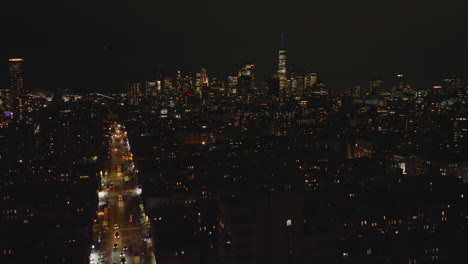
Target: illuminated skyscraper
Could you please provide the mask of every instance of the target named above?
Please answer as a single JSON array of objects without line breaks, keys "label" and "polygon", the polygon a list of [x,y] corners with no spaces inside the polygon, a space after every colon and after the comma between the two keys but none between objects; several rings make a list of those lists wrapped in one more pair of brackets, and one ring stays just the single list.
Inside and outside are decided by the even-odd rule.
[{"label": "illuminated skyscraper", "polygon": [[361,86],[356,84],[354,87],[354,89],[352,93],[353,96],[357,98],[360,98],[361,97],[362,89],[361,91]]},{"label": "illuminated skyscraper", "polygon": [[209,81],[207,72],[206,68],[202,68],[201,71],[202,72],[196,73],[195,79],[196,77],[195,86],[195,90],[196,94],[200,97],[202,96],[202,91],[204,87],[209,87]]},{"label": "illuminated skyscraper", "polygon": [[246,95],[253,95],[256,89],[255,80],[255,64],[249,63],[247,63],[239,70],[238,75],[238,92],[245,96]]},{"label": "illuminated skyscraper", "polygon": [[289,87],[292,94],[297,94],[297,85],[296,74],[296,70],[295,65],[291,65],[290,67],[289,76],[290,74],[290,79],[288,81],[288,87]]},{"label": "illuminated skyscraper", "polygon": [[228,79],[228,94],[231,96],[233,96],[237,94],[238,76],[237,76],[234,74],[229,74]]},{"label": "illuminated skyscraper", "polygon": [[449,140],[446,147],[452,152],[456,153],[460,153],[467,148],[468,128],[468,120],[466,111],[460,111],[460,113],[457,113],[456,117],[451,118],[449,125],[450,132]]},{"label": "illuminated skyscraper", "polygon": [[282,33],[281,40],[281,48],[278,52],[278,73],[279,85],[280,93],[285,94],[287,87],[287,82],[286,55],[286,51],[284,45],[284,36]]},{"label": "illuminated skyscraper", "polygon": [[3,108],[2,110],[6,110],[10,111],[12,110],[13,100],[13,95],[11,90],[8,86],[8,88],[0,89],[0,109]]},{"label": "illuminated skyscraper", "polygon": [[145,92],[146,96],[152,97],[156,97],[157,95],[157,85],[156,81],[146,81],[145,88]]},{"label": "illuminated skyscraper", "polygon": [[22,92],[26,92],[23,86],[23,74],[22,70],[23,66],[23,59],[19,58],[10,58],[9,61],[9,84],[8,88],[2,90],[1,95],[2,99],[1,100],[3,105],[6,110],[12,110],[18,105],[19,97]]},{"label": "illuminated skyscraper", "polygon": [[[199,92],[200,99],[201,98],[206,100],[210,92],[210,85],[208,76],[206,68],[202,68],[201,71],[200,75],[201,89]],[[203,101],[203,105],[205,102],[206,101]]]},{"label": "illuminated skyscraper", "polygon": [[250,63],[246,63],[244,67],[239,70],[239,72],[238,76],[249,76],[253,78],[251,79],[255,79],[255,64]]},{"label": "illuminated skyscraper", "polygon": [[173,82],[172,78],[168,77],[167,76],[164,80],[164,90],[166,93],[171,92],[173,92]]},{"label": "illuminated skyscraper", "polygon": [[379,95],[385,93],[384,86],[384,81],[380,78],[375,78],[371,80],[370,85],[369,92],[366,92],[365,95]]},{"label": "illuminated skyscraper", "polygon": [[181,71],[179,70],[177,73],[175,84],[175,87],[178,92],[180,92],[182,89],[183,84]]},{"label": "illuminated skyscraper", "polygon": [[[446,77],[443,82],[443,89],[444,94],[452,98],[463,98],[465,95],[465,89],[462,88],[461,79],[457,77],[453,76],[449,76],[451,77]],[[407,87],[406,85],[405,88]]]},{"label": "illuminated skyscraper", "polygon": [[207,72],[206,68],[202,68],[201,71],[201,80],[202,86],[207,87],[209,86],[209,81]]},{"label": "illuminated skyscraper", "polygon": [[305,86],[306,88],[310,88],[314,86],[317,81],[317,73],[307,73],[305,79]]},{"label": "illuminated skyscraper", "polygon": [[23,59],[21,58],[11,58],[10,60],[9,58],[10,78],[9,77],[10,85],[10,89],[13,94],[17,96],[21,94],[21,92],[27,92],[24,90],[23,83],[23,74],[22,70],[23,66]]},{"label": "illuminated skyscraper", "polygon": [[195,92],[199,95],[201,95],[202,85],[202,77],[201,73],[196,73],[195,78]]},{"label": "illuminated skyscraper", "polygon": [[396,90],[399,91],[403,91],[404,85],[404,75],[402,74],[397,74],[397,83]]},{"label": "illuminated skyscraper", "polygon": [[141,83],[133,82],[135,83],[130,83],[128,86],[127,94],[128,104],[131,105],[136,106],[134,105],[139,105],[142,98],[142,87]]},{"label": "illuminated skyscraper", "polygon": [[194,84],[193,79],[191,74],[187,74],[189,75],[184,75],[186,76],[182,78],[182,91],[187,92],[185,91],[192,90],[194,88]]}]

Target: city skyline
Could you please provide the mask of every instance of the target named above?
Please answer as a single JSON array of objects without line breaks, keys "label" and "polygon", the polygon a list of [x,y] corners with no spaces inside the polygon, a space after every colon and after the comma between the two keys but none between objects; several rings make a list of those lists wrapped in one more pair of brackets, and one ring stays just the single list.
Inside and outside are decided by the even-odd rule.
[{"label": "city skyline", "polygon": [[[72,84],[54,85],[38,85],[32,81],[35,78],[32,72],[37,69],[27,68],[33,66],[36,62],[24,62],[24,58],[13,58],[9,57],[7,63],[0,61],[0,65],[4,64],[4,66],[11,67],[12,60],[21,60],[22,75],[28,75],[29,82],[26,86],[26,89],[36,91],[48,91],[71,90],[80,94],[96,91],[96,92],[113,93],[125,92],[129,83],[135,82],[144,82],[150,80],[169,78],[175,79],[181,73],[195,78],[200,71],[207,70],[207,67],[203,67],[190,71],[180,68],[174,71],[169,72],[158,66],[149,68],[158,68],[151,73],[147,68],[145,74],[142,73],[130,76],[115,76],[114,79],[119,79],[118,84],[109,89],[104,86],[96,87],[91,84],[87,87],[82,86],[80,87]],[[346,86],[336,85],[341,82],[331,81],[322,76],[328,76],[320,72],[320,80],[331,84],[334,90],[339,91],[343,91],[351,89],[356,86],[367,87],[372,87],[373,80],[381,80],[392,84],[397,82],[400,76],[404,76],[409,85],[413,86],[417,89],[429,89],[448,78],[463,78],[464,74],[444,74],[440,73],[429,78],[425,78],[425,82],[418,82],[415,77],[400,71],[395,71],[394,73],[370,75],[368,79],[362,79],[361,82],[352,79],[348,80]],[[296,72],[296,65],[286,63],[286,48],[280,47],[277,51],[279,54],[276,70],[272,71],[270,75],[259,78],[257,74],[256,82],[265,82],[271,77],[275,77],[284,76],[284,81],[280,81],[280,90],[285,90],[285,80],[290,76],[291,71],[297,75],[304,76],[311,73],[317,74],[317,71],[313,71],[301,69]],[[210,71],[211,76],[218,78],[227,83],[230,75],[234,74],[245,65],[251,64],[257,65],[249,61],[241,64],[235,69],[227,73],[215,74],[217,70]],[[11,87],[11,81],[6,74],[2,74],[0,80],[3,80],[0,87],[5,88]],[[281,33],[281,42],[283,42],[284,35]],[[24,71],[24,64],[26,64],[26,71]],[[426,83],[421,86],[420,83]],[[256,74],[258,71],[256,66]],[[25,84],[21,83],[22,87]]]},{"label": "city skyline", "polygon": [[4,2],[0,19],[3,48],[0,54],[0,264],[327,264],[425,264],[468,263],[468,81],[468,45],[466,5],[460,0],[437,2],[433,0],[351,1],[215,1],[94,1],[25,1]]},{"label": "city skyline", "polygon": [[[276,6],[275,2],[269,2],[269,9],[262,9],[262,5],[251,4],[248,12],[242,12],[242,4],[230,6],[208,2],[196,4],[181,2],[178,10],[174,4],[166,3],[157,4],[144,1],[127,5],[132,12],[126,14],[127,6],[84,3],[78,7],[71,4],[57,5],[50,3],[8,3],[6,7],[17,11],[5,16],[5,34],[9,36],[0,66],[5,68],[5,60],[10,57],[24,57],[30,65],[25,70],[30,73],[29,84],[39,89],[69,88],[74,89],[101,89],[109,91],[125,88],[127,79],[142,78],[155,73],[159,66],[167,72],[174,73],[180,69],[193,72],[204,66],[216,75],[227,74],[246,62],[250,61],[256,64],[259,76],[265,79],[276,71],[275,62],[279,36],[285,32],[288,45],[288,61],[299,69],[317,72],[334,87],[342,89],[358,84],[362,85],[375,76],[387,78],[401,72],[413,79],[416,86],[423,87],[432,85],[426,80],[442,78],[447,75],[463,75],[467,70],[464,62],[468,57],[464,47],[468,43],[464,33],[463,6],[460,1],[450,1],[433,7],[430,2],[416,1],[411,4],[398,1],[377,6],[368,1],[357,3],[336,2],[336,6],[318,2],[287,4],[283,9]],[[47,69],[57,67],[56,82],[47,82]],[[2,75],[0,82],[4,86],[8,81]],[[209,16],[196,16],[205,12]]]}]

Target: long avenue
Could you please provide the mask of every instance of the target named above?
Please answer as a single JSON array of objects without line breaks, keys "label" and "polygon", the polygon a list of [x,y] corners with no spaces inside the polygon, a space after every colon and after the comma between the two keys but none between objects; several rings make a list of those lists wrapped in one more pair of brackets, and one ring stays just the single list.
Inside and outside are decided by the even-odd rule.
[{"label": "long avenue", "polygon": [[112,140],[110,148],[110,167],[109,172],[102,172],[101,190],[99,193],[99,207],[98,216],[94,228],[94,242],[90,259],[90,264],[95,264],[99,263],[104,264],[142,263],[154,264],[156,263],[153,251],[151,240],[148,236],[149,224],[145,215],[143,205],[140,198],[141,188],[138,183],[127,138],[125,128],[117,123],[111,126],[112,132]]}]

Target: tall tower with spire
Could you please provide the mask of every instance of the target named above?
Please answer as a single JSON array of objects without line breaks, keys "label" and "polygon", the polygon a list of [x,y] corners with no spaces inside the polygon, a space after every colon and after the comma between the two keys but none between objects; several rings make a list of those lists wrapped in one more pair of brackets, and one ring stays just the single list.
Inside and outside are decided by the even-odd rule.
[{"label": "tall tower with spire", "polygon": [[281,37],[281,47],[279,51],[278,52],[278,72],[279,86],[280,94],[285,94],[287,86],[287,81],[286,56],[286,52],[284,44],[284,34],[282,34]]}]

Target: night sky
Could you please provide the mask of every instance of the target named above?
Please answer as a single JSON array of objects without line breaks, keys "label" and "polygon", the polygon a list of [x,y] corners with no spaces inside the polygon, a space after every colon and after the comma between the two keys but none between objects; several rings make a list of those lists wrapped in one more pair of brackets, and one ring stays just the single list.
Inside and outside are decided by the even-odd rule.
[{"label": "night sky", "polygon": [[411,82],[419,87],[432,84],[433,80],[442,78],[447,74],[457,74],[468,78],[468,4],[461,0],[453,1],[387,0],[283,1],[272,0],[266,1],[179,0],[87,1],[4,1],[0,4],[1,18],[0,86],[7,84],[8,57],[25,57],[26,86],[30,89],[44,89],[49,90],[69,88],[78,91],[102,91],[123,90],[128,80],[149,79],[154,78],[160,69],[173,76],[177,69],[196,72],[203,66],[207,67],[209,76],[236,72],[242,63],[251,61],[256,64],[259,78],[263,79],[276,71],[276,56],[281,33],[285,32],[288,55],[288,65],[294,64],[298,70],[310,70],[316,72],[333,88],[339,89],[348,88],[357,82],[367,87],[369,78],[381,76],[389,82],[394,74],[400,72],[405,73]]}]

